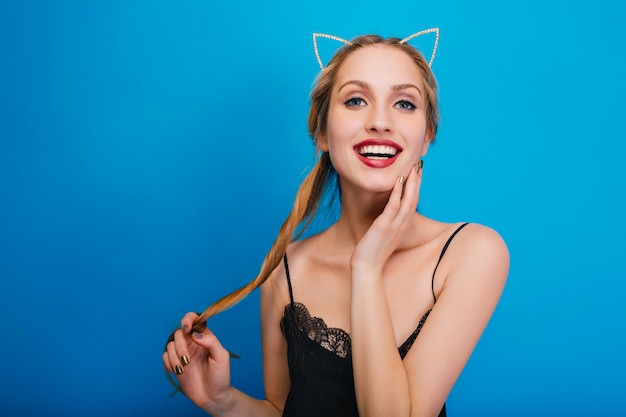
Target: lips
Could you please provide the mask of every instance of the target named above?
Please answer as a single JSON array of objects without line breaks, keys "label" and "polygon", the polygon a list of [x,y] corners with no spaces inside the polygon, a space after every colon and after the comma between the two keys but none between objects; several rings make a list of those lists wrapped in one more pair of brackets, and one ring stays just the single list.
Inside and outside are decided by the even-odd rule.
[{"label": "lips", "polygon": [[353,148],[361,162],[368,166],[378,168],[384,168],[394,163],[397,157],[402,151],[402,149],[399,145],[392,141],[387,140],[367,139],[355,145]]}]

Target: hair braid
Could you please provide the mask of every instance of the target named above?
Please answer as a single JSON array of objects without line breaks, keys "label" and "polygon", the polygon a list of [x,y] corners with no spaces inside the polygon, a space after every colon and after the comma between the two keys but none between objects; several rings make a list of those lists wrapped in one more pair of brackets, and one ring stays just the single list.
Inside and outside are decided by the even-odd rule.
[{"label": "hair braid", "polygon": [[[267,280],[276,267],[280,264],[288,246],[292,239],[300,237],[311,222],[319,205],[324,189],[333,172],[332,166],[328,153],[324,152],[300,186],[294,200],[293,208],[282,225],[275,240],[267,254],[263,262],[258,275],[252,281],[218,300],[201,313],[194,323],[192,330],[200,332],[204,330],[207,320],[217,314],[233,306],[243,299]],[[294,233],[299,225],[303,226],[294,238]],[[173,332],[168,341],[173,340]]]}]

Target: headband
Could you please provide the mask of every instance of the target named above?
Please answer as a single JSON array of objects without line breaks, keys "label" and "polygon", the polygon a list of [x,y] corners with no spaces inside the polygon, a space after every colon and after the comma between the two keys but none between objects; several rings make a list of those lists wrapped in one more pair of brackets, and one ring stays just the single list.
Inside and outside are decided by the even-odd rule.
[{"label": "headband", "polygon": [[[430,28],[415,33],[399,41],[399,44],[404,44],[413,39],[422,35],[430,33],[435,33],[435,40],[433,50],[429,61],[427,66],[431,67],[435,57],[438,45],[439,39],[439,28]],[[319,54],[317,42],[317,38],[321,37],[337,41],[349,45],[353,43],[337,36],[327,34],[319,33],[313,33],[313,42],[315,55],[319,64],[321,71],[325,68],[324,64],[323,64]]]}]

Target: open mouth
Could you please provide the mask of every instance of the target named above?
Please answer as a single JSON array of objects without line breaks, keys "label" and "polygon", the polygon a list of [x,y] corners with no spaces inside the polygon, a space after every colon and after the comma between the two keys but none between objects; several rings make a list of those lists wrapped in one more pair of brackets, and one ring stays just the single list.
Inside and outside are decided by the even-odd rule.
[{"label": "open mouth", "polygon": [[382,145],[366,145],[358,148],[357,152],[363,157],[374,160],[383,160],[392,158],[398,153],[398,149],[394,147],[390,146]]}]

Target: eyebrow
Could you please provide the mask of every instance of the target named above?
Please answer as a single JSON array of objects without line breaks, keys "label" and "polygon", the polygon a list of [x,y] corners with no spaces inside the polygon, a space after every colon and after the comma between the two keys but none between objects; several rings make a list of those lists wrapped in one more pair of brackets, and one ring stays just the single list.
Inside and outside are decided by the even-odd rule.
[{"label": "eyebrow", "polygon": [[[351,84],[355,85],[364,89],[369,90],[370,86],[366,82],[358,80],[349,80],[342,84],[338,90],[339,93],[343,87]],[[403,83],[405,84],[400,84],[392,86],[392,91],[398,91],[410,88],[415,88],[419,93],[422,97],[422,92],[416,85],[409,83]]]},{"label": "eyebrow", "polygon": [[398,91],[410,88],[415,88],[419,93],[421,97],[422,95],[422,93],[420,89],[415,85],[410,83],[405,83],[407,84],[402,84],[393,86],[392,88],[394,91]]}]

